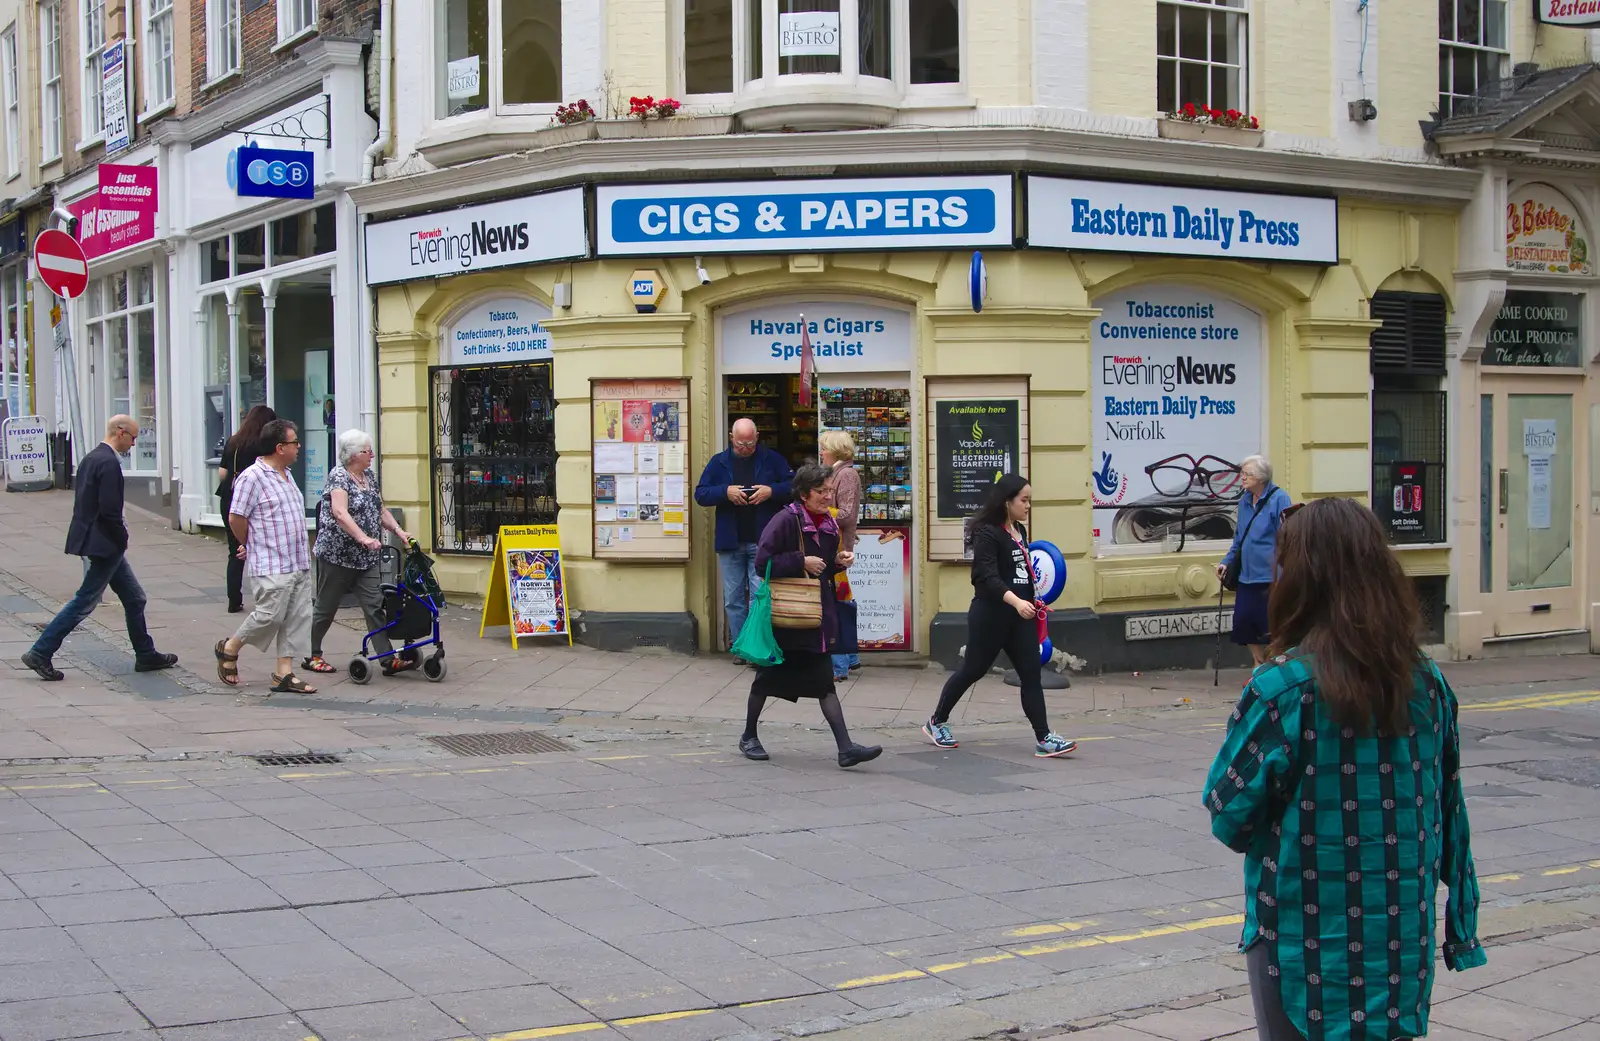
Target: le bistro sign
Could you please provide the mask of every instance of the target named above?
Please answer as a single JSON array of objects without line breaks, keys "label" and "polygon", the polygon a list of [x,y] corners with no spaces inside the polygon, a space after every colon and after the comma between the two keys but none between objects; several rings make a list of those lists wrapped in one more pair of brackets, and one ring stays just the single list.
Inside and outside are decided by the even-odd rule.
[{"label": "le bistro sign", "polygon": [[1540,23],[1571,27],[1600,27],[1600,0],[1534,0],[1536,18]]},{"label": "le bistro sign", "polygon": [[1595,268],[1589,252],[1588,230],[1578,218],[1571,202],[1554,189],[1544,184],[1529,184],[1513,193],[1507,204],[1505,229],[1506,265],[1511,270],[1532,273],[1590,275]]}]

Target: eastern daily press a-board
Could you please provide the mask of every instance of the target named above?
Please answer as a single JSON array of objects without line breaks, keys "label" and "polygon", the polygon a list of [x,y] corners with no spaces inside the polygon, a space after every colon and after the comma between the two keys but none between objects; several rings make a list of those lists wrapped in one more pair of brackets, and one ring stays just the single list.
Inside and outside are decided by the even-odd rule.
[{"label": "eastern daily press a-board", "polygon": [[508,625],[514,650],[522,637],[565,635],[570,647],[572,638],[558,525],[505,525],[498,529],[489,586],[485,597],[480,625],[480,639],[489,626]]},{"label": "eastern daily press a-board", "polygon": [[593,556],[598,559],[619,559],[646,562],[680,562],[689,559],[690,496],[688,454],[690,439],[689,380],[673,379],[591,379],[593,506]]}]

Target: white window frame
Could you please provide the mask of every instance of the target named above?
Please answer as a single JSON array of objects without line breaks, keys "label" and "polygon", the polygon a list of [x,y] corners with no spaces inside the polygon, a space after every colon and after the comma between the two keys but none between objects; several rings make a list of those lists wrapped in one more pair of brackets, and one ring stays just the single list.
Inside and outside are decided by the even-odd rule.
[{"label": "white window frame", "polygon": [[60,0],[47,0],[39,5],[39,22],[41,61],[40,79],[41,85],[41,163],[47,164],[61,159],[64,147],[63,126],[62,52],[60,26]]},{"label": "white window frame", "polygon": [[[137,396],[140,355],[136,317],[148,311],[153,332],[152,389],[156,395],[154,423],[145,425],[140,436],[157,436],[157,454],[154,466],[139,469],[137,447],[125,457],[119,457],[125,474],[152,476],[160,473],[160,364],[163,332],[158,309],[161,294],[154,265],[147,263],[104,275],[92,281],[86,291],[99,306],[84,306],[84,342],[97,373],[95,390],[103,411],[120,411],[138,418],[143,410]],[[105,328],[118,323],[122,326],[128,361],[128,396],[125,410],[114,404],[110,343]],[[152,300],[144,303],[134,303],[134,274],[140,269],[148,271]],[[126,279],[128,302],[119,310],[111,310],[111,286],[118,277]],[[92,331],[97,326],[100,332],[97,340]]]},{"label": "white window frame", "polygon": [[[935,105],[966,96],[970,63],[968,16],[974,0],[957,0],[960,74],[955,82],[915,84],[910,81],[911,52],[910,11],[911,0],[891,0],[891,76],[887,79],[859,73],[859,0],[840,0],[841,69],[839,73],[779,74],[776,42],[777,4],[771,0],[761,2],[763,21],[774,28],[762,49],[763,68],[760,77],[747,77],[751,0],[732,0],[733,88],[732,92],[690,93],[687,85],[686,17],[693,0],[677,0],[672,17],[675,78],[681,99],[700,105],[725,104],[741,96],[786,87],[811,87],[828,82],[843,84],[855,82],[891,87],[911,106],[922,100]],[[854,65],[842,60],[848,55],[858,56]]]},{"label": "white window frame", "polygon": [[[1510,49],[1510,4],[1504,0],[1475,0],[1479,6],[1480,42],[1468,42],[1453,38],[1459,35],[1454,24],[1450,38],[1446,36],[1441,25],[1439,32],[1439,48],[1441,61],[1448,54],[1451,59],[1448,64],[1451,89],[1439,91],[1438,102],[1441,118],[1448,118],[1454,106],[1454,100],[1447,106],[1444,99],[1467,99],[1487,84],[1481,79],[1475,84],[1474,91],[1463,94],[1455,90],[1454,59],[1456,52],[1472,52],[1479,60],[1499,58],[1499,69],[1493,80],[1498,81],[1507,75],[1511,66]],[[1495,6],[1499,6],[1501,15],[1500,30],[1501,46],[1497,47],[1481,42],[1486,36],[1483,30],[1487,28],[1484,14]],[[1460,3],[1452,6],[1452,15],[1457,15]]]},{"label": "white window frame", "polygon": [[[1170,62],[1176,66],[1175,84],[1181,84],[1181,68],[1186,65],[1199,65],[1207,68],[1207,106],[1221,110],[1232,108],[1247,114],[1250,110],[1250,87],[1251,43],[1250,28],[1251,0],[1157,0],[1158,35],[1156,52],[1158,93],[1157,108],[1164,112],[1172,111],[1166,107],[1166,98],[1159,97],[1160,67],[1162,63]],[[1212,35],[1207,33],[1207,57],[1204,61],[1181,57],[1181,31],[1175,27],[1174,55],[1163,55],[1160,51],[1159,26],[1160,8],[1172,8],[1178,18],[1185,9],[1211,13],[1222,11],[1236,17],[1239,38],[1237,42],[1238,64],[1213,60],[1210,52]],[[1236,69],[1238,77],[1238,97],[1236,103],[1217,103],[1212,99],[1210,70],[1214,68]],[[1184,104],[1181,93],[1176,96],[1174,108]]]},{"label": "white window frame", "polygon": [[20,109],[20,79],[16,33],[17,25],[13,23],[0,34],[0,91],[3,95],[6,163],[7,178],[19,176],[21,170]]},{"label": "white window frame", "polygon": [[277,32],[279,45],[284,44],[315,32],[318,25],[317,0],[277,0],[278,26]]},{"label": "white window frame", "polygon": [[[502,14],[503,0],[487,0],[489,53],[486,72],[489,82],[488,107],[455,116],[437,117],[437,107],[431,109],[436,119],[465,119],[480,118],[491,114],[506,115],[552,115],[560,105],[577,98],[566,98],[564,86],[562,98],[556,101],[528,103],[509,103],[504,100],[502,69],[504,61],[503,19]],[[432,35],[436,50],[431,63],[433,77],[443,76],[444,59],[441,50],[447,38],[443,28],[444,0],[429,0],[436,30]],[[567,13],[564,8],[561,38],[561,71],[563,83],[575,57],[572,48],[568,46],[568,24]],[[444,95],[444,86],[435,80],[433,95],[434,100]],[[591,103],[596,105],[598,114],[604,116],[602,99],[591,98]]]},{"label": "white window frame", "polygon": [[173,0],[143,0],[144,54],[144,92],[145,116],[175,105],[176,80]]},{"label": "white window frame", "polygon": [[83,148],[103,139],[105,119],[102,58],[107,43],[106,0],[80,0],[80,51],[82,55],[80,67],[80,104]]},{"label": "white window frame", "polygon": [[242,65],[242,23],[241,0],[206,0],[206,52],[207,86],[240,72]]}]

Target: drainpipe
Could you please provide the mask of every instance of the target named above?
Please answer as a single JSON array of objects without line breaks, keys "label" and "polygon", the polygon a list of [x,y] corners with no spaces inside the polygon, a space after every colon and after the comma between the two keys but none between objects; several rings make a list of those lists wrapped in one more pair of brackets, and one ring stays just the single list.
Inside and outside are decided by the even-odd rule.
[{"label": "drainpipe", "polygon": [[390,146],[393,134],[391,98],[391,81],[393,58],[393,0],[382,0],[380,8],[379,30],[380,36],[380,94],[379,125],[376,140],[364,151],[361,184],[370,183],[374,177],[376,161]]}]

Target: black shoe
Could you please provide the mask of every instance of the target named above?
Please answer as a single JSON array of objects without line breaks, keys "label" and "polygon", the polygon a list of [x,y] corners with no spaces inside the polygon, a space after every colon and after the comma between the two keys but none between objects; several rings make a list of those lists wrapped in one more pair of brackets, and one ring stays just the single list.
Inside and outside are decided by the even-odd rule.
[{"label": "black shoe", "polygon": [[739,744],[739,750],[747,759],[758,761],[768,761],[770,757],[757,737],[741,737]]},{"label": "black shoe", "polygon": [[856,662],[849,665],[849,671],[853,672],[860,670],[862,666],[860,662]]},{"label": "black shoe", "polygon": [[20,659],[22,664],[34,671],[40,678],[46,681],[59,681],[64,679],[64,673],[54,668],[50,657],[38,654],[31,649],[22,654]]},{"label": "black shoe", "polygon": [[881,746],[864,746],[857,744],[853,744],[846,750],[839,752],[838,761],[841,768],[849,768],[875,759],[881,755],[882,751]]},{"label": "black shoe", "polygon": [[227,612],[231,614],[238,613],[242,613],[244,610],[242,603],[236,603],[228,605]]},{"label": "black shoe", "polygon": [[163,670],[175,666],[178,661],[177,655],[171,653],[151,652],[150,654],[135,656],[135,672],[150,672]]}]

